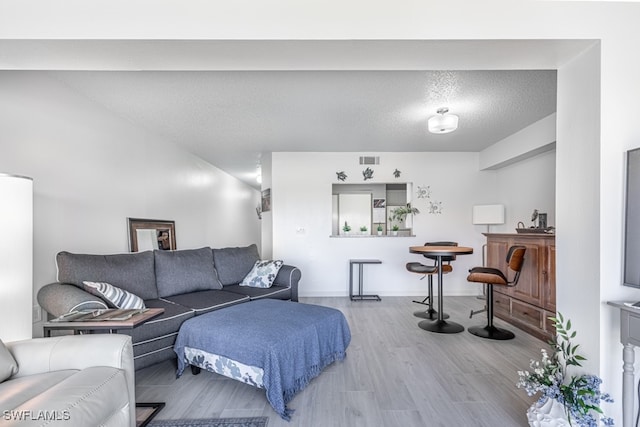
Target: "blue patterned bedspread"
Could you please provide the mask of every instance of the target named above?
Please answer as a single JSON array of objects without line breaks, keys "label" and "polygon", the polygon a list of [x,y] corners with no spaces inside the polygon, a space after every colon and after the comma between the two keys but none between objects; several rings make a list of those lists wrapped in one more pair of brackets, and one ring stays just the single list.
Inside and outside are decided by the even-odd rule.
[{"label": "blue patterned bedspread", "polygon": [[178,377],[182,374],[185,368],[191,363],[185,355],[185,346],[220,355],[245,364],[264,369],[263,380],[268,401],[277,413],[285,420],[289,420],[293,411],[286,407],[287,403],[329,364],[344,359],[351,337],[349,326],[342,312],[332,308],[280,300],[264,299],[240,304],[195,317],[184,322],[181,327],[174,348],[178,358]]}]

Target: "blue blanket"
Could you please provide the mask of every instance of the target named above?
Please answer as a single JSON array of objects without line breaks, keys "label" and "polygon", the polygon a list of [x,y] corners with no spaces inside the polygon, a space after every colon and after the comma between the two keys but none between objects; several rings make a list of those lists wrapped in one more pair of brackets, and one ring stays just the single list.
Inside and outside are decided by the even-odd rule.
[{"label": "blue blanket", "polygon": [[293,411],[287,408],[286,404],[329,364],[344,359],[351,337],[349,326],[340,310],[321,306],[269,299],[264,299],[232,306],[189,319],[182,324],[174,348],[178,358],[178,377],[189,364],[184,351],[185,346],[224,356],[245,364],[262,368],[264,372],[263,380],[268,401],[277,413],[285,420],[289,420]]}]

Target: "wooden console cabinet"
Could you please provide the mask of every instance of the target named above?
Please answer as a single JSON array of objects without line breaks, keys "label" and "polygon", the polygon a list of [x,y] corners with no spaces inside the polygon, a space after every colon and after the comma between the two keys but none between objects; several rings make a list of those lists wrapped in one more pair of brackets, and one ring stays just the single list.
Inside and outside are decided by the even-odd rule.
[{"label": "wooden console cabinet", "polygon": [[514,287],[494,286],[494,315],[545,341],[549,340],[556,332],[548,318],[556,315],[555,252],[555,236],[544,234],[503,234],[485,233],[487,240],[487,266],[497,268],[503,271],[507,272],[506,257],[509,248],[513,245],[521,245],[526,246],[525,261],[518,284]]}]

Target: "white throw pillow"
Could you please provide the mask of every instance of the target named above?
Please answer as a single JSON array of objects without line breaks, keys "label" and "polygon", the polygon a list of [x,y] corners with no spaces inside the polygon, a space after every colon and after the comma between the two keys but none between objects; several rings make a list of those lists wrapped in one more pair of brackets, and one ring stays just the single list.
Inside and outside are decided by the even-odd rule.
[{"label": "white throw pillow", "polygon": [[5,346],[1,339],[0,342],[0,383],[14,375],[18,372],[18,368],[17,363],[9,351]]},{"label": "white throw pillow", "polygon": [[258,260],[254,265],[252,269],[239,285],[260,288],[270,288],[272,285],[279,271],[283,264],[283,260],[270,260],[262,261]]},{"label": "white throw pillow", "polygon": [[100,297],[105,300],[107,304],[115,308],[124,309],[142,309],[146,308],[142,299],[134,294],[105,282],[99,282],[83,281],[84,286],[86,291],[92,294]]}]

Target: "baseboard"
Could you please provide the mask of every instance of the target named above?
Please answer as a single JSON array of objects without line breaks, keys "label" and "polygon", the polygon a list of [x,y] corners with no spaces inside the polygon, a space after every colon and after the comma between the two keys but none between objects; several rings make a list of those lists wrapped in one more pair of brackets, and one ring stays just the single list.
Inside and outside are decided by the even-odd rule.
[{"label": "baseboard", "polygon": [[[424,296],[425,289],[422,290],[410,291],[400,293],[396,292],[383,292],[371,290],[366,292],[388,297],[411,297]],[[348,298],[348,292],[338,293],[331,291],[316,291],[312,292],[304,292],[306,293],[299,292],[299,297],[303,298],[306,297],[344,297]],[[477,291],[468,292],[470,291],[458,290],[460,291],[454,291],[446,292],[443,296],[481,296],[482,292],[478,293]]]}]

